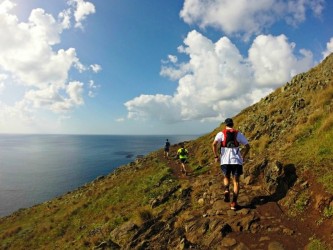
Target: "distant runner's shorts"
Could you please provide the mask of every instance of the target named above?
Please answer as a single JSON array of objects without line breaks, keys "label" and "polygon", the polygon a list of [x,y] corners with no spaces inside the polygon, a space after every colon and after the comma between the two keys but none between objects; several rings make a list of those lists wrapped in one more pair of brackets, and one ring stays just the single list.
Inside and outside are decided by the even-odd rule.
[{"label": "distant runner's shorts", "polygon": [[186,163],[187,158],[180,158],[180,160],[182,163]]},{"label": "distant runner's shorts", "polygon": [[226,176],[230,176],[231,172],[233,176],[239,176],[243,174],[243,167],[242,165],[234,164],[223,164],[222,166],[221,164],[221,169],[224,175]]},{"label": "distant runner's shorts", "polygon": [[164,148],[165,153],[166,152],[169,152],[169,148]]}]

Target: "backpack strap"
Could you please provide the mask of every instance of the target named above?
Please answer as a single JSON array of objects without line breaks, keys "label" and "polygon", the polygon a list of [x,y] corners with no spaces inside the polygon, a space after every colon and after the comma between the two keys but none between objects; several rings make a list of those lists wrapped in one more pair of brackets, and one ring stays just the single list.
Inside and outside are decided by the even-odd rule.
[{"label": "backpack strap", "polygon": [[239,142],[237,140],[238,130],[233,130],[235,134],[234,137],[234,141],[235,145],[239,146]]},{"label": "backpack strap", "polygon": [[239,146],[239,141],[238,143],[237,138],[238,130],[231,128],[233,129],[223,129],[222,131],[224,138],[221,144],[221,147],[226,147],[227,141],[227,131],[234,133],[234,144],[238,146]]},{"label": "backpack strap", "polygon": [[227,129],[223,129],[222,131],[224,138],[221,144],[221,147],[226,147],[226,142],[227,134],[226,136]]}]

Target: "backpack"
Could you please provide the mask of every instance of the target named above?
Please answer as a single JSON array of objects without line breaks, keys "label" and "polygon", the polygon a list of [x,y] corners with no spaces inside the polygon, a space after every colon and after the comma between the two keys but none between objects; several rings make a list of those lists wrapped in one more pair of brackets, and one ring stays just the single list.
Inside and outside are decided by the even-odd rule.
[{"label": "backpack", "polygon": [[224,129],[222,132],[224,136],[224,140],[222,141],[221,146],[222,147],[232,148],[239,147],[239,143],[236,138],[237,138],[237,135],[238,131],[233,129]]},{"label": "backpack", "polygon": [[186,148],[181,148],[180,155],[184,156],[188,154],[187,153],[185,149]]}]

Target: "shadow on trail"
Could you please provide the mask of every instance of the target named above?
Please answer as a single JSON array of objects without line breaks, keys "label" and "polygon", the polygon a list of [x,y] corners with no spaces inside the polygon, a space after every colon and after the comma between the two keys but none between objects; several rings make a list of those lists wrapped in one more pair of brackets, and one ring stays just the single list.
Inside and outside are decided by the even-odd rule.
[{"label": "shadow on trail", "polygon": [[265,189],[271,194],[269,195],[257,196],[253,198],[249,205],[243,206],[243,208],[249,208],[254,209],[257,205],[261,205],[265,204],[269,202],[277,202],[286,196],[288,191],[295,183],[297,179],[296,169],[294,164],[288,164],[283,167],[283,173],[279,175],[274,178],[274,176],[267,176],[270,174],[269,170],[264,177],[264,186],[268,188]]}]

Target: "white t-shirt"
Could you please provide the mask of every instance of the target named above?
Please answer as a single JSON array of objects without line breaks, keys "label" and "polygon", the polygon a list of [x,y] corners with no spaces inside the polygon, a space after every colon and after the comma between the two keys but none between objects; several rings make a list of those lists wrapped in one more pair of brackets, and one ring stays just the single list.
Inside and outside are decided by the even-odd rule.
[{"label": "white t-shirt", "polygon": [[[226,164],[238,164],[242,165],[243,164],[243,160],[241,155],[240,150],[238,147],[234,148],[231,148],[221,147],[221,156],[220,161],[221,159],[221,165]],[[248,144],[248,141],[244,135],[240,132],[238,132],[237,135],[236,139],[240,144],[244,145]],[[224,135],[222,131],[215,136],[214,142],[215,141],[219,142],[217,143],[222,143],[223,140],[224,142]]]}]

